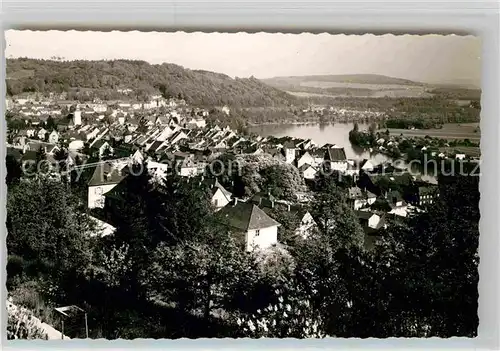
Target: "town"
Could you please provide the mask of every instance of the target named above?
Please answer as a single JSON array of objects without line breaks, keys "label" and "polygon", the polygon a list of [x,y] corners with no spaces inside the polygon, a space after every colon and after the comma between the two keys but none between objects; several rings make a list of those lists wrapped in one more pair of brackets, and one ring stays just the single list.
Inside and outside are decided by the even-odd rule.
[{"label": "town", "polygon": [[[479,118],[481,110],[478,69],[461,70],[457,52],[481,52],[475,37],[450,36],[422,37],[307,35],[288,35],[286,40],[269,33],[195,33],[12,31],[6,38],[6,193],[8,339],[54,339],[303,338],[477,337],[478,307],[480,137]],[[423,41],[455,66],[446,68],[439,62],[422,65],[415,52],[407,57],[404,52]],[[379,57],[394,57],[391,66],[375,60],[375,51]],[[468,66],[477,67],[476,55],[464,55]],[[468,73],[471,82],[448,83]],[[267,49],[254,45],[249,38],[258,38]],[[411,63],[412,69],[395,69]]]},{"label": "town", "polygon": [[[27,95],[7,102],[8,112],[17,114],[25,124],[17,124],[18,129],[9,131],[10,142],[7,153],[26,170],[32,165],[39,165],[41,152],[47,163],[47,175],[55,176],[61,171],[81,173],[93,169],[87,184],[86,201],[89,209],[105,209],[106,200],[127,176],[127,168],[135,163],[146,163],[148,172],[159,180],[175,173],[182,178],[197,177],[211,182],[214,190],[211,200],[216,209],[239,214],[239,208],[252,204],[249,220],[254,210],[265,218],[264,223],[273,225],[251,229],[257,231],[262,230],[265,234],[257,240],[249,233],[245,247],[265,249],[278,244],[278,228],[280,224],[265,214],[266,209],[281,206],[293,211],[299,218],[297,232],[305,236],[314,223],[310,213],[305,209],[318,173],[333,172],[350,178],[351,186],[345,188],[346,194],[368,237],[366,243],[370,246],[378,230],[384,226],[386,217],[406,217],[410,211],[422,210],[438,196],[437,185],[423,181],[405,169],[399,169],[390,164],[375,165],[369,160],[348,160],[342,147],[330,144],[319,146],[310,140],[242,135],[225,126],[206,123],[209,111],[186,105],[185,101],[154,96],[147,103],[113,102],[80,103],[76,101],[59,101]],[[293,199],[280,199],[270,193],[276,189],[260,189],[263,193],[234,195],[234,189],[223,187],[210,166],[222,155],[245,156],[255,155],[293,166],[303,180],[303,191]],[[102,234],[96,231],[95,235],[108,235],[115,229],[102,216],[96,219],[103,229]],[[388,184],[377,186],[379,179],[389,180]],[[230,115],[230,109],[225,105],[221,112]]]}]

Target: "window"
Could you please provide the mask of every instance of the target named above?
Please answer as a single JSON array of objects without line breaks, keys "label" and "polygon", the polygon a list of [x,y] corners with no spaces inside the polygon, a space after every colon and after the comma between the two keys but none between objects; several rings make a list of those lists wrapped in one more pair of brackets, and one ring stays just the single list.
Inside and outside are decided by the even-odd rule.
[{"label": "window", "polygon": [[258,229],[255,231],[255,235],[256,237],[260,235],[260,230]]},{"label": "window", "polygon": [[217,207],[218,207],[218,199],[214,199],[214,206]]}]

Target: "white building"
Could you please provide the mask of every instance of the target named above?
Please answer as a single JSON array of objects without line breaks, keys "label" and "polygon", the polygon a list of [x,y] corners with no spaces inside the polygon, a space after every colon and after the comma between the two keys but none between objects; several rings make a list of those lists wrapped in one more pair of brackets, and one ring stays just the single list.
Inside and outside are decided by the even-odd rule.
[{"label": "white building", "polygon": [[105,197],[103,195],[112,189],[126,177],[121,172],[121,168],[114,166],[110,163],[99,163],[95,169],[92,177],[88,183],[88,208],[104,208]]},{"label": "white building", "polygon": [[327,148],[326,157],[327,164],[329,169],[335,171],[344,172],[348,169],[348,164],[344,148],[330,147]]},{"label": "white building", "polygon": [[311,180],[315,179],[317,172],[318,172],[316,168],[315,168],[309,164],[303,164],[299,169],[305,180],[306,179]]},{"label": "white building", "polygon": [[228,191],[216,180],[210,183],[210,186],[212,194],[211,201],[214,207],[218,210],[224,207],[230,202],[231,202],[232,194]]},{"label": "white building", "polygon": [[79,110],[75,110],[73,113],[73,123],[75,126],[80,125],[82,124],[81,113],[81,111]]},{"label": "white building", "polygon": [[57,144],[57,143],[59,139],[59,133],[55,130],[50,133],[48,138],[48,142],[53,144]]},{"label": "white building", "polygon": [[230,230],[243,245],[245,250],[248,252],[255,250],[264,250],[278,244],[277,236],[278,228],[280,224],[270,217],[263,211],[253,203],[239,202],[236,198],[219,211],[220,219]]},{"label": "white building", "polygon": [[297,161],[297,167],[299,168],[305,164],[314,165],[316,164],[316,160],[315,159],[309,152],[305,152]]}]

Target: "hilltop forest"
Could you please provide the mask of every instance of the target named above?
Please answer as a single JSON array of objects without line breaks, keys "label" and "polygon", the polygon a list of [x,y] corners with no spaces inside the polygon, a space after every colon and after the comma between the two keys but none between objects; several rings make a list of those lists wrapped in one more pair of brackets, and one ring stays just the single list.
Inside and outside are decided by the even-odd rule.
[{"label": "hilltop forest", "polygon": [[[223,74],[197,70],[190,70],[174,64],[153,65],[143,61],[124,60],[100,61],[59,61],[22,58],[18,59],[6,59],[7,94],[13,96],[28,92],[49,93],[69,92],[68,99],[74,98],[83,101],[98,98],[105,100],[121,99],[126,97],[144,101],[152,94],[161,94],[165,97],[184,98],[188,103],[199,106],[218,106],[227,105],[235,107],[244,106],[248,107],[287,106],[297,102],[297,98],[278,89],[269,86],[254,78],[232,78]],[[127,93],[127,88],[133,92]]]}]

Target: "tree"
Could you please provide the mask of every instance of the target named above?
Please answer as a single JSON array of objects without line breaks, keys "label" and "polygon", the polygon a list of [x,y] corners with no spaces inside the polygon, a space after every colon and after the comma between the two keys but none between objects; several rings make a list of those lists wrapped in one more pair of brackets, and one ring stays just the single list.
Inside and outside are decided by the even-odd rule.
[{"label": "tree", "polygon": [[42,144],[37,151],[36,154],[35,160],[35,164],[34,166],[37,173],[40,174],[46,175],[50,168],[47,159],[45,147]]},{"label": "tree", "polygon": [[59,292],[62,296],[66,290],[62,287],[71,286],[79,275],[84,275],[90,265],[89,234],[93,229],[93,225],[83,211],[83,204],[76,199],[66,184],[44,178],[34,181],[20,184],[12,187],[7,194],[7,247],[9,255],[16,255],[22,257],[25,261],[35,263],[30,274],[41,275],[49,278],[52,282],[56,282],[60,288]]},{"label": "tree", "polygon": [[49,116],[46,121],[45,123],[46,127],[46,129],[50,131],[52,130],[56,130],[57,128],[57,124],[53,118],[51,117],[53,116]]},{"label": "tree", "polygon": [[17,161],[15,157],[11,155],[7,155],[6,158],[6,167],[7,171],[6,182],[7,186],[10,186],[18,183],[22,175],[22,171],[20,162]]},{"label": "tree", "polygon": [[144,281],[148,288],[149,296],[156,300],[175,304],[183,311],[199,314],[206,319],[210,318],[212,310],[224,307],[226,298],[231,294],[233,284],[237,284],[240,274],[250,267],[245,267],[246,261],[243,253],[237,245],[226,240],[227,246],[224,251],[202,243],[192,242],[171,246],[164,244],[160,244],[153,254],[151,262],[146,272]]},{"label": "tree", "polygon": [[[378,263],[380,272],[392,288],[390,294],[383,294],[391,297],[387,306],[390,316],[385,324],[386,333],[391,335],[410,336],[430,336],[449,337],[453,335],[473,336],[477,334],[478,319],[477,315],[478,251],[479,190],[478,185],[478,177],[468,176],[440,177],[440,198],[428,208],[428,212],[411,217],[408,227],[391,225],[383,235],[385,239],[376,246],[374,261]],[[395,320],[399,328],[393,330]]]},{"label": "tree", "polygon": [[66,171],[68,166],[67,163],[69,155],[69,154],[68,150],[64,148],[61,148],[57,150],[54,155],[54,159],[58,162],[59,166],[59,171]]},{"label": "tree", "polygon": [[25,308],[19,308],[15,306],[9,301],[7,302],[8,306],[7,340],[24,339],[32,340],[35,339],[40,339],[47,340],[48,338],[45,332],[35,321],[33,314]]},{"label": "tree", "polygon": [[336,186],[332,180],[327,180],[322,189],[316,195],[312,205],[312,211],[313,217],[318,219],[318,225],[325,238],[333,248],[338,248],[363,247],[364,241],[364,233],[351,207],[347,204],[346,199],[341,190]]},{"label": "tree", "polygon": [[285,292],[281,289],[275,289],[275,302],[270,304],[262,309],[257,309],[254,314],[237,317],[236,322],[241,327],[242,336],[256,338],[264,337],[277,338],[283,338],[287,337],[298,338],[322,338],[326,336],[323,329],[323,322],[320,315],[313,310],[312,305],[308,299],[294,294],[290,294],[289,290]]}]

